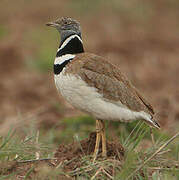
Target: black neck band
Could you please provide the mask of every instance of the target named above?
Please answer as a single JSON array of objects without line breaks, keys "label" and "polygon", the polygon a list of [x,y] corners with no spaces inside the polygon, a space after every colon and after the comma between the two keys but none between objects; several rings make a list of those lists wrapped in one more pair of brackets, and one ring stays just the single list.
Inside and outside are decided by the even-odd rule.
[{"label": "black neck band", "polygon": [[[73,38],[61,49],[57,52],[56,57],[59,57],[66,54],[76,54],[84,52],[83,45],[81,41],[80,41],[78,37],[75,37]],[[65,41],[62,43],[61,42],[60,48],[61,46]],[[67,38],[66,39],[67,41]]]}]

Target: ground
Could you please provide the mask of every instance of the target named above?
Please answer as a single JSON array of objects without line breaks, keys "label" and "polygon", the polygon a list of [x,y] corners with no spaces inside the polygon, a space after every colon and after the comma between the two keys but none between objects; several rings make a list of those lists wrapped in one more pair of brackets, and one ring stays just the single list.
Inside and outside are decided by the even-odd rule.
[{"label": "ground", "polygon": [[[27,165],[16,164],[17,162],[33,159],[38,157],[43,158],[57,158],[59,163],[62,157],[66,159],[73,159],[73,151],[70,151],[75,142],[88,144],[90,140],[89,134],[95,130],[94,119],[75,109],[65,102],[63,98],[57,92],[54,84],[52,68],[53,62],[60,38],[58,33],[53,29],[46,27],[45,23],[62,16],[70,16],[80,21],[82,28],[83,38],[85,50],[92,52],[107,58],[111,62],[117,65],[129,78],[132,82],[146,97],[153,105],[156,113],[155,118],[161,123],[161,130],[158,132],[154,130],[155,138],[161,140],[161,136],[167,138],[162,140],[166,140],[179,131],[179,85],[178,81],[179,71],[179,38],[178,34],[179,30],[179,4],[177,0],[168,1],[144,2],[141,0],[135,0],[131,2],[111,0],[111,3],[99,1],[81,1],[76,2],[72,1],[60,1],[47,2],[31,0],[29,1],[10,2],[2,0],[0,10],[0,74],[1,78],[0,85],[0,93],[1,105],[0,116],[1,152],[0,159],[2,164],[8,164],[8,167],[4,166],[4,170],[0,169],[0,175],[3,177],[10,175],[14,172],[13,168],[20,168],[19,174],[15,175],[18,178],[26,176],[31,178],[32,165],[34,162]],[[116,148],[120,140],[125,152],[128,147],[121,140],[128,136],[137,123],[129,124],[107,122],[107,127],[109,143],[113,143],[111,137],[115,138],[114,142]],[[152,147],[151,139],[147,128],[145,127],[148,135],[145,136],[136,151],[140,152],[142,148],[146,149]],[[167,154],[170,159],[178,160],[179,145],[175,142],[171,149],[175,153]],[[53,165],[44,166],[44,171],[48,172],[48,168],[52,168],[58,165],[50,160],[46,160]],[[43,173],[37,167],[36,172],[38,179]],[[90,152],[84,155],[89,159],[84,162],[90,162]],[[63,145],[67,152],[72,152],[64,154]],[[95,169],[90,175],[95,175]],[[85,145],[82,149],[86,152]],[[125,153],[122,156],[126,159]]]}]

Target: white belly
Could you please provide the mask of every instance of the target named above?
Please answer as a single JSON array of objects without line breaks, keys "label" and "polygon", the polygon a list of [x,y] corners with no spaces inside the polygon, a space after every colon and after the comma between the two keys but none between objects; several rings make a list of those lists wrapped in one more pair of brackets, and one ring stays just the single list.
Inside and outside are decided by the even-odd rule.
[{"label": "white belly", "polygon": [[139,112],[132,111],[123,105],[119,102],[118,102],[114,104],[113,103],[108,101],[102,97],[102,95],[98,93],[96,88],[90,87],[79,77],[72,75],[64,75],[62,71],[59,75],[55,75],[55,83],[58,90],[67,101],[72,105],[80,110],[84,111],[90,114],[96,118],[103,120],[125,121],[126,122],[139,119],[146,119],[150,118],[150,115],[144,112],[143,111]]}]

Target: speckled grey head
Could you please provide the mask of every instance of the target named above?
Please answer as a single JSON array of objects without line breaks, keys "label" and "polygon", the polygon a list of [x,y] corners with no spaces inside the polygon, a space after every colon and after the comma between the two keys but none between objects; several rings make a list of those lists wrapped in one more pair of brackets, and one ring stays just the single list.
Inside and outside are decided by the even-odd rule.
[{"label": "speckled grey head", "polygon": [[81,30],[79,22],[70,18],[66,17],[63,17],[56,20],[57,21],[47,23],[47,24],[45,25],[54,27],[60,32],[61,36],[62,41],[63,40],[69,36],[73,34],[76,34],[80,36],[81,38]]}]

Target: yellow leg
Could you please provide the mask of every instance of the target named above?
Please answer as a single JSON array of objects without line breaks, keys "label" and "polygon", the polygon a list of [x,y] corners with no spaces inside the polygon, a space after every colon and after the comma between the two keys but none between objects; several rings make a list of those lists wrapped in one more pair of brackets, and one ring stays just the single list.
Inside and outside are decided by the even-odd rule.
[{"label": "yellow leg", "polygon": [[96,120],[96,141],[94,153],[94,158],[93,160],[94,162],[97,157],[99,150],[100,141],[102,140],[102,156],[105,157],[107,156],[106,143],[105,129],[105,125],[103,121],[101,120]]},{"label": "yellow leg", "polygon": [[98,120],[96,120],[96,142],[95,146],[94,155],[93,154],[94,158],[93,161],[95,161],[97,157],[99,151],[99,147],[101,139],[101,136],[100,131],[101,133],[100,128],[100,121]]},{"label": "yellow leg", "polygon": [[102,156],[105,157],[107,156],[106,141],[105,130],[105,125],[104,121],[101,121],[101,127],[102,127],[101,131],[102,145]]}]

